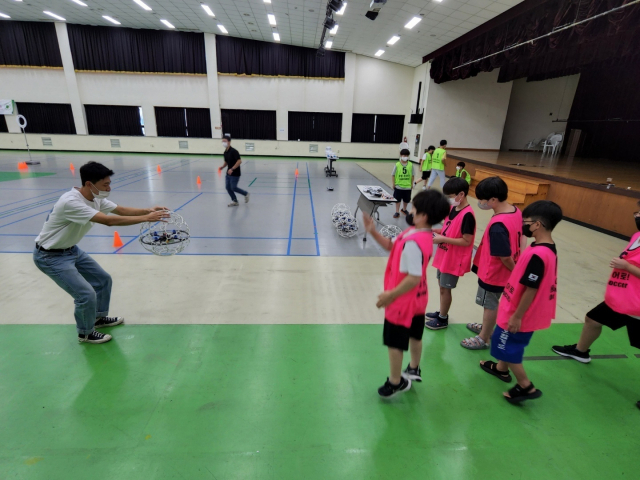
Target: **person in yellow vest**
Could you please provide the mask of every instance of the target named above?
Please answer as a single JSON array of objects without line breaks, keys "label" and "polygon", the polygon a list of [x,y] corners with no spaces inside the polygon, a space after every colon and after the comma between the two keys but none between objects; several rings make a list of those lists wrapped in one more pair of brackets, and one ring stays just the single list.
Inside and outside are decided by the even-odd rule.
[{"label": "person in yellow vest", "polygon": [[436,177],[439,177],[440,181],[440,185],[441,189],[446,182],[445,170],[446,152],[447,140],[441,140],[440,147],[435,150],[432,156],[431,174],[428,181],[427,185],[427,189],[430,189],[434,182]]},{"label": "person in yellow vest", "polygon": [[422,190],[426,190],[426,185],[431,173],[432,163],[432,156],[435,150],[435,146],[431,145],[425,150],[425,154],[423,158],[420,163],[420,169],[422,173],[421,179],[415,182],[414,185],[418,185],[419,183],[423,182]]},{"label": "person in yellow vest", "polygon": [[466,165],[464,162],[459,162],[456,167],[456,177],[466,180],[469,185],[471,184],[471,176],[468,171],[464,170]]},{"label": "person in yellow vest", "polygon": [[400,161],[395,164],[392,174],[392,183],[394,191],[394,197],[397,201],[396,206],[396,212],[392,218],[398,218],[401,205],[403,202],[405,207],[401,210],[403,214],[408,215],[408,205],[411,200],[411,195],[414,177],[413,176],[413,167],[409,160],[410,152],[407,148],[400,151],[401,157]]}]

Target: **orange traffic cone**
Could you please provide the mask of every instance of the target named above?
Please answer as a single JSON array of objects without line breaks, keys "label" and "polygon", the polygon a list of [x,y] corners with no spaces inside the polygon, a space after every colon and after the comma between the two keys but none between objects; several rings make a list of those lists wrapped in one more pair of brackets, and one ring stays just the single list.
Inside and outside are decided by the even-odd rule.
[{"label": "orange traffic cone", "polygon": [[114,234],[114,241],[113,246],[114,248],[118,248],[123,246],[123,243],[117,231],[115,231]]},{"label": "orange traffic cone", "polygon": [[202,182],[201,181],[200,175],[199,177],[198,175],[196,183],[199,185],[201,185]]},{"label": "orange traffic cone", "polygon": [[75,170],[75,168],[73,164],[74,163],[70,163],[70,167],[69,167],[71,171]]},{"label": "orange traffic cone", "polygon": [[18,169],[20,170],[24,170],[28,169],[26,162],[20,162],[18,165]]},{"label": "orange traffic cone", "polygon": [[222,173],[222,167],[218,168],[218,176],[221,177]]},{"label": "orange traffic cone", "polygon": [[295,176],[297,177],[299,173],[297,168],[295,171]]},{"label": "orange traffic cone", "polygon": [[162,170],[159,164],[157,167],[157,172],[160,173],[162,172]]}]

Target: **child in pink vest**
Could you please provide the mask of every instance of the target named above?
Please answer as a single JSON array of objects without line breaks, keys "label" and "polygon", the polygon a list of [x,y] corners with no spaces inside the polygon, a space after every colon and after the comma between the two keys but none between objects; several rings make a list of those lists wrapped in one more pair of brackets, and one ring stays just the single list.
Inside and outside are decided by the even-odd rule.
[{"label": "child in pink vest", "polygon": [[[384,279],[384,292],[378,296],[377,308],[385,308],[385,317],[383,335],[383,344],[388,347],[390,366],[390,375],[385,383],[377,391],[382,398],[389,398],[410,389],[412,381],[422,382],[420,364],[424,326],[424,313],[426,309],[428,297],[426,271],[433,249],[433,238],[432,225],[442,222],[449,212],[449,204],[445,196],[436,191],[423,191],[415,196],[412,202],[412,212],[405,218],[411,227],[392,240],[383,236],[376,231],[374,221],[367,215],[363,213],[363,222],[366,229],[381,246],[390,252]],[[403,352],[410,349],[412,360],[402,373]]]},{"label": "child in pink vest", "polygon": [[448,314],[452,301],[452,289],[456,288],[459,277],[471,271],[471,263],[476,227],[475,213],[467,201],[469,185],[464,179],[455,177],[448,180],[443,187],[443,193],[448,196],[451,205],[451,209],[442,229],[436,229],[433,242],[438,245],[433,263],[433,267],[437,268],[437,276],[440,287],[440,310],[433,313],[427,313],[426,328],[433,330],[448,328]]},{"label": "child in pink vest", "polygon": [[524,351],[535,331],[549,328],[556,312],[557,272],[557,251],[551,233],[562,218],[562,209],[552,201],[540,200],[529,205],[523,212],[523,233],[525,237],[534,237],[534,243],[524,251],[509,278],[500,301],[496,327],[491,339],[491,353],[499,362],[481,361],[480,366],[483,370],[507,383],[513,381],[509,371],[515,375],[517,384],[502,395],[511,403],[517,403],[530,399],[539,398],[542,394],[529,379],[522,364]]},{"label": "child in pink vest", "polygon": [[474,258],[472,271],[478,275],[478,289],[476,297],[476,303],[484,308],[482,324],[474,323],[467,324],[467,328],[478,335],[460,341],[464,348],[475,350],[488,349],[490,340],[496,321],[499,302],[505,286],[518,260],[521,250],[526,244],[526,240],[522,236],[522,213],[518,208],[508,203],[508,185],[499,177],[491,177],[483,180],[476,186],[475,195],[478,200],[478,207],[483,210],[493,210],[494,214],[487,226]]},{"label": "child in pink vest", "polygon": [[[562,346],[553,346],[551,350],[560,355],[572,358],[582,363],[587,363],[591,362],[590,347],[601,334],[603,325],[615,330],[626,326],[631,346],[640,349],[640,231],[632,236],[631,241],[621,255],[610,262],[610,267],[613,269],[606,288],[604,301],[587,313],[581,335],[577,344]],[[637,229],[640,230],[640,211],[633,214]],[[640,400],[636,405],[640,408]]]}]

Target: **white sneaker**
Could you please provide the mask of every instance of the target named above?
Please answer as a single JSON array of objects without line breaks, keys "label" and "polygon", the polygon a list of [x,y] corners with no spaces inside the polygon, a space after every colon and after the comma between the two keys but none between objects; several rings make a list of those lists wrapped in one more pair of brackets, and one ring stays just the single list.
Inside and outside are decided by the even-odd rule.
[{"label": "white sneaker", "polygon": [[427,188],[428,187],[424,186],[423,185],[422,190],[427,190]]},{"label": "white sneaker", "polygon": [[248,192],[247,195],[245,197],[245,204],[248,203],[249,203],[250,194]]},{"label": "white sneaker", "polygon": [[237,202],[230,202],[232,203],[228,204],[228,207],[234,207],[239,205],[239,203]]}]

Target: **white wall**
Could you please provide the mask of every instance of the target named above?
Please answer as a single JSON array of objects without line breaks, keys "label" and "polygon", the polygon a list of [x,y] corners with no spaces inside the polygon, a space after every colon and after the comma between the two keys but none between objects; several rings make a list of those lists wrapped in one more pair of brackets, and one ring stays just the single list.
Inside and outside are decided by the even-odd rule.
[{"label": "white wall", "polygon": [[566,122],[552,122],[557,119],[566,120],[569,115],[578,84],[580,74],[535,82],[526,82],[526,78],[514,81],[501,147],[502,150],[517,149],[523,149],[530,140],[546,138],[552,132],[564,133],[566,128]]},{"label": "white wall", "polygon": [[424,143],[438,145],[440,140],[447,139],[449,148],[500,149],[500,147],[513,83],[497,83],[498,69],[492,72],[480,74],[471,78],[437,84],[430,79],[423,128]]},{"label": "white wall", "polygon": [[69,103],[69,96],[63,69],[7,68],[3,68],[0,68],[0,98],[7,99],[12,99],[18,102],[53,103]]},{"label": "white wall", "polygon": [[356,59],[356,72],[354,98],[354,113],[389,114],[403,114],[408,116],[411,108],[410,104],[414,74],[414,68],[375,59],[358,55]]}]

